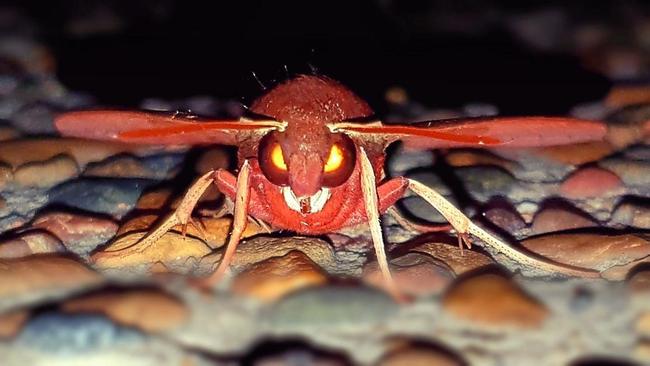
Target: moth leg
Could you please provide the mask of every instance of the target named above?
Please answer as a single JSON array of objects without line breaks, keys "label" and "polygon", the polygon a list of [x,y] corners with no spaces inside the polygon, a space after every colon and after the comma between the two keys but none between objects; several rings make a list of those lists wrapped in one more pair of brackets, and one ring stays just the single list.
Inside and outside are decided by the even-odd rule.
[{"label": "moth leg", "polygon": [[[412,232],[421,233],[448,232],[454,229],[452,225],[448,224],[421,224],[415,223],[403,216],[395,206],[391,206],[386,211],[400,226]],[[470,236],[464,233],[457,233],[458,243],[461,255],[462,257],[464,254],[464,248],[466,245],[468,249],[471,249],[471,240]]]},{"label": "moth leg", "polygon": [[200,237],[203,241],[207,243],[209,241],[207,233],[205,229],[205,227],[202,222],[191,217],[188,219],[188,223],[182,226],[181,231],[183,238],[185,238],[187,233],[187,229],[188,225],[191,225],[198,233]]},{"label": "moth leg", "polygon": [[[214,219],[218,219],[230,214],[234,212],[234,204],[229,199],[225,199],[223,205],[219,208],[215,210],[203,210],[199,211],[199,214]],[[248,220],[259,226],[268,233],[272,233],[273,231],[272,227],[264,221],[249,215]],[[196,231],[201,231],[198,227]]]},{"label": "moth leg", "polygon": [[399,301],[405,301],[406,299],[397,286],[390,272],[380,222],[380,217],[378,201],[377,188],[373,169],[365,150],[361,146],[360,151],[361,183],[366,213],[373,243],[378,263],[381,272],[386,286],[390,294]]},{"label": "moth leg", "polygon": [[209,277],[200,280],[200,284],[205,287],[210,287],[221,279],[231,263],[237,247],[248,222],[248,209],[250,198],[250,163],[245,160],[237,176],[232,229],[225,251],[217,268]]},{"label": "moth leg", "polygon": [[202,209],[198,211],[199,216],[208,217],[214,219],[218,219],[223,217],[232,212],[232,205],[231,200],[225,199],[223,203],[219,208],[215,209]]},{"label": "moth leg", "polygon": [[188,190],[181,202],[173,213],[158,225],[144,237],[129,247],[137,247],[139,251],[143,251],[158,240],[175,226],[182,225],[182,234],[185,235],[188,224],[192,224],[198,232],[206,238],[205,231],[191,218],[191,214],[194,208],[205,191],[214,181],[214,171],[210,171],[199,178]]},{"label": "moth leg", "polygon": [[472,249],[472,244],[470,235],[468,233],[464,232],[458,232],[456,233],[458,240],[458,245],[460,249],[461,256],[464,256],[464,248],[466,245],[468,249]]},{"label": "moth leg", "polygon": [[410,220],[403,215],[398,209],[391,205],[385,212],[392,217],[400,226],[410,231],[421,233],[435,233],[443,231],[449,231],[454,230],[452,226],[448,224],[419,224]]},{"label": "moth leg", "polygon": [[553,273],[559,273],[571,276],[594,278],[601,277],[597,271],[566,265],[535,257],[514,248],[475,224],[457,208],[434,190],[415,180],[408,179],[409,185],[409,189],[424,199],[436,209],[447,219],[457,232],[458,234],[467,236],[471,234],[479,238],[486,244],[512,260],[521,264]]},{"label": "moth leg", "polygon": [[273,231],[272,227],[267,223],[264,221],[260,219],[258,219],[252,216],[249,216],[248,219],[253,222],[260,227],[267,233],[272,233]]},{"label": "moth leg", "polygon": [[392,206],[387,209],[386,213],[390,215],[399,225],[408,230],[413,232],[422,233],[442,232],[446,232],[451,230],[454,228],[449,224],[419,224],[412,221],[406,218],[396,207]]}]

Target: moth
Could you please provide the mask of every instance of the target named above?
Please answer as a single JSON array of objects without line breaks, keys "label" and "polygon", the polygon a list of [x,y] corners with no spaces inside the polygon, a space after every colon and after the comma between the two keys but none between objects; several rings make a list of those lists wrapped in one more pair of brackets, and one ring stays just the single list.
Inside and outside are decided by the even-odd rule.
[{"label": "moth", "polygon": [[600,140],[605,136],[606,126],[599,122],[561,117],[496,117],[446,120],[403,124],[386,124],[376,118],[367,103],[339,82],[323,76],[297,75],[270,89],[252,103],[249,109],[252,115],[238,120],[213,120],[180,114],[117,110],[74,111],[58,115],[55,126],[63,135],[102,140],[113,140],[130,143],[164,145],[232,145],[237,147],[238,168],[236,174],[223,169],[213,170],[200,177],[189,189],[176,210],[136,244],[145,249],[176,225],[186,227],[191,221],[191,213],[204,191],[213,184],[232,202],[233,219],[232,228],[222,260],[205,283],[215,283],[229,266],[250,216],[273,227],[305,235],[318,235],[332,233],[360,224],[368,225],[379,266],[387,288],[398,297],[399,291],[390,274],[380,222],[380,215],[394,210],[393,205],[409,190],[424,199],[443,215],[457,233],[460,247],[471,245],[470,234],[522,265],[571,276],[598,277],[597,272],[558,263],[520,251],[478,226],[437,192],[417,181],[404,177],[386,178],[383,169],[387,146],[399,140],[408,148],[433,149],[462,147],[501,148],[537,147]]}]

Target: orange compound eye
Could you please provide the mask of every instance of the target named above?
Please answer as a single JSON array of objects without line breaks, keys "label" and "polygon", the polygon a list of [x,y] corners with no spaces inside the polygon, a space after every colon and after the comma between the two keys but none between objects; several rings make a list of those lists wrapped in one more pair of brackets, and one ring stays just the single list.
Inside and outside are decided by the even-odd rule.
[{"label": "orange compound eye", "polygon": [[333,144],[330,150],[329,156],[326,163],[324,167],[324,172],[327,173],[332,172],[340,168],[343,163],[345,158],[344,153],[340,147],[336,144]]},{"label": "orange compound eye", "polygon": [[280,145],[276,143],[272,149],[270,159],[274,166],[279,169],[285,171],[287,170],[287,166],[284,159],[282,149]]},{"label": "orange compound eye", "polygon": [[286,186],[289,181],[288,167],[285,161],[282,148],[275,134],[271,133],[261,138],[258,150],[258,159],[260,167],[265,177],[272,183],[281,186]]},{"label": "orange compound eye", "polygon": [[336,139],[331,148],[323,169],[323,175],[322,184],[326,187],[335,187],[344,183],[351,175],[355,167],[356,155],[356,146],[352,140],[346,135],[338,135],[334,138]]}]

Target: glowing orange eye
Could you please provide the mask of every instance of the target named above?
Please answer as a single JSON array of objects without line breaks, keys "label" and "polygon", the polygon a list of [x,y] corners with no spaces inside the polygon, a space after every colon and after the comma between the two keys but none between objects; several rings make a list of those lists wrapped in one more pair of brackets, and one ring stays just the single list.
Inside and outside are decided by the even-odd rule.
[{"label": "glowing orange eye", "polygon": [[338,145],[334,144],[331,148],[329,156],[324,168],[324,172],[328,173],[336,170],[342,166],[344,158],[344,154],[342,150]]},{"label": "glowing orange eye", "polygon": [[271,160],[275,167],[282,170],[287,170],[287,167],[285,162],[284,159],[281,146],[277,143],[273,148],[271,152]]}]

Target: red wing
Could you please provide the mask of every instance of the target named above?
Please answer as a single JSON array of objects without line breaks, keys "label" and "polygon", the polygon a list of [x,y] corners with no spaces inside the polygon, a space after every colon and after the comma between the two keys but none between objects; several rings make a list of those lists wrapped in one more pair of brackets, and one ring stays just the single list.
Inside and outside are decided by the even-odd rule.
[{"label": "red wing", "polygon": [[373,123],[338,123],[330,125],[333,131],[342,131],[363,140],[370,140],[376,141],[379,137],[389,143],[401,139],[407,147],[416,148],[486,147],[530,147],[558,145],[590,141],[600,140],[606,135],[606,127],[603,123],[564,117],[489,117],[482,118],[458,119],[415,123],[406,125]]},{"label": "red wing", "polygon": [[272,121],[206,120],[188,116],[169,113],[133,111],[101,110],[68,112],[60,115],[55,119],[55,126],[62,135],[101,140],[112,140],[145,144],[180,145],[217,144],[236,145],[237,141],[253,134],[263,134],[271,130],[283,128],[283,123]]}]

